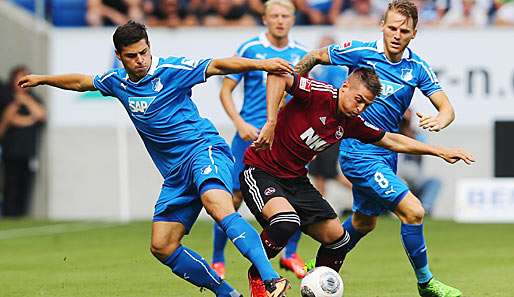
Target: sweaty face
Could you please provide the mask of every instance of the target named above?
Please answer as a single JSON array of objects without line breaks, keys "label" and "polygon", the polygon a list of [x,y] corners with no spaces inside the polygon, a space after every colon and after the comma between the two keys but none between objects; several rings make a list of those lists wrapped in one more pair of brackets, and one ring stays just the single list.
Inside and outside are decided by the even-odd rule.
[{"label": "sweaty face", "polygon": [[349,77],[342,86],[339,90],[339,98],[338,102],[339,110],[344,116],[349,117],[354,117],[359,115],[373,102],[374,98],[373,94],[356,78]]},{"label": "sweaty face", "polygon": [[404,51],[410,42],[416,36],[416,30],[414,27],[412,18],[403,15],[395,11],[389,11],[387,14],[385,19],[382,24],[383,39],[385,52],[388,58],[394,62],[400,61]]},{"label": "sweaty face", "polygon": [[295,19],[293,13],[285,7],[281,5],[271,5],[265,12],[263,18],[263,22],[267,27],[270,34],[275,38],[280,39],[288,36],[289,32],[294,24]]},{"label": "sweaty face", "polygon": [[145,39],[141,39],[141,40],[137,42],[127,46],[123,47],[121,53],[116,52],[119,59],[120,59],[131,80],[138,80],[144,77],[147,73],[151,65],[151,57],[150,48],[148,44]]}]

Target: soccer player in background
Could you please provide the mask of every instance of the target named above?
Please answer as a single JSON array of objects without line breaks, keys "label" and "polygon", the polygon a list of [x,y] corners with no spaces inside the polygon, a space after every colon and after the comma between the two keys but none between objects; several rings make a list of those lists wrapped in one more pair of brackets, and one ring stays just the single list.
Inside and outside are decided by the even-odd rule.
[{"label": "soccer player in background", "polygon": [[[353,138],[398,152],[416,154],[427,154],[440,157],[450,163],[454,163],[461,159],[469,165],[473,160],[471,155],[463,151],[455,149],[451,150],[427,145],[397,133],[386,132],[372,125],[359,116],[380,92],[381,86],[375,71],[370,68],[356,68],[339,89],[327,84],[295,75],[268,75],[267,104],[267,120],[260,133],[258,138],[244,154],[245,168],[240,176],[241,188],[245,202],[264,229],[260,235],[267,254],[270,258],[276,256],[284,246],[291,235],[299,229],[321,243],[316,256],[316,266],[327,266],[339,272],[345,256],[351,247],[351,234],[340,223],[334,210],[309,181],[305,166],[313,157],[335,144],[342,139]],[[256,296],[264,296],[253,292],[265,291],[251,267],[252,283],[252,293]],[[284,90],[288,91],[293,97],[279,113],[278,109]]]},{"label": "soccer player in background", "polygon": [[[220,98],[226,112],[234,124],[237,130],[232,142],[231,149],[235,159],[235,163],[233,175],[234,205],[238,210],[242,202],[242,195],[240,190],[239,175],[244,168],[243,155],[248,146],[257,138],[259,132],[266,120],[266,79],[267,73],[262,71],[253,71],[244,73],[227,75],[223,81]],[[259,35],[245,42],[238,48],[236,56],[253,59],[282,58],[294,65],[308,52],[304,47],[290,38],[289,33],[295,21],[295,6],[290,0],[269,0],[264,5],[263,22],[267,30]],[[290,240],[280,261],[280,266],[295,273],[298,278],[303,278],[305,274],[303,261],[296,252],[301,232],[297,232]],[[214,224],[214,238],[212,262],[212,266],[223,279],[225,274],[225,268],[224,249],[228,238],[218,224]],[[241,111],[237,112],[232,94],[237,85],[243,78],[244,82],[244,99]]]},{"label": "soccer player in background", "polygon": [[144,143],[153,161],[164,179],[160,195],[156,203],[152,226],[151,253],[178,276],[199,287],[207,288],[218,296],[229,297],[241,296],[236,290],[218,276],[201,256],[181,244],[182,237],[189,232],[203,206],[220,226],[242,254],[258,267],[259,273],[266,281],[266,296],[280,297],[284,295],[289,283],[274,271],[262,247],[258,233],[234,209],[231,196],[233,162],[229,147],[209,120],[201,118],[191,98],[191,88],[195,85],[204,82],[209,76],[255,70],[289,72],[292,68],[287,62],[279,59],[263,60],[253,60],[236,57],[223,59],[204,59],[196,61],[182,57],[159,58],[151,55],[148,37],[145,26],[132,21],[117,28],[113,36],[117,56],[123,64],[123,68],[110,70],[104,74],[94,76],[79,74],[49,75],[29,75],[20,79],[19,85],[24,88],[45,85],[76,91],[90,91],[99,90],[103,95],[117,97],[123,105]]},{"label": "soccer player in background", "polygon": [[[376,100],[362,115],[366,121],[388,132],[398,132],[403,114],[410,104],[416,87],[427,97],[438,111],[437,116],[429,116],[418,113],[420,127],[436,133],[446,127],[454,120],[454,110],[447,96],[443,91],[435,75],[427,63],[406,46],[416,37],[418,17],[417,7],[409,0],[392,0],[385,12],[381,24],[382,38],[373,42],[347,41],[310,52],[295,68],[300,75],[306,73],[316,64],[327,64],[347,66],[351,71],[356,68],[365,66],[374,68],[380,78],[383,88],[381,94]],[[358,140],[350,139],[342,142],[340,149],[340,164],[343,172],[353,185],[353,214],[342,224],[350,235],[350,246],[355,246],[360,239],[375,228],[378,216],[386,211],[394,212],[401,221],[401,236],[404,247],[416,276],[419,295],[425,297],[454,297],[461,296],[461,292],[457,289],[444,284],[434,278],[429,266],[423,230],[424,210],[418,198],[413,195],[405,183],[396,175],[397,161],[397,154],[389,150],[364,143]]]}]

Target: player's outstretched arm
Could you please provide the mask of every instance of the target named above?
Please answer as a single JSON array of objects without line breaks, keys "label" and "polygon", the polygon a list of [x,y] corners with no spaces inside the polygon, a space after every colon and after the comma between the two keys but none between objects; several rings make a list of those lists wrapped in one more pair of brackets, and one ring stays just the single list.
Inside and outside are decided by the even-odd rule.
[{"label": "player's outstretched arm", "polygon": [[374,144],[399,153],[404,153],[420,155],[431,155],[439,157],[452,164],[460,160],[464,161],[468,165],[475,161],[471,154],[461,149],[449,149],[430,145],[418,141],[400,134],[386,132],[382,139]]},{"label": "player's outstretched arm", "polygon": [[446,127],[454,121],[455,115],[453,107],[450,102],[447,96],[444,91],[440,91],[430,95],[429,99],[438,111],[438,115],[434,117],[422,114],[418,112],[416,114],[419,118],[419,127],[428,130],[432,132],[438,132]]},{"label": "player's outstretched arm", "polygon": [[225,77],[223,81],[222,86],[220,92],[220,100],[225,111],[234,124],[241,138],[246,141],[254,140],[257,138],[258,132],[257,128],[250,124],[245,121],[240,115],[235,105],[233,98],[233,91],[236,87],[238,82],[230,78]]},{"label": "player's outstretched arm", "polygon": [[272,73],[291,73],[293,70],[290,64],[285,60],[278,58],[259,60],[236,57],[213,59],[206,70],[206,76],[231,74],[232,73],[238,73],[257,70],[260,70]]},{"label": "player's outstretched arm", "polygon": [[18,85],[23,88],[34,87],[41,85],[47,85],[63,89],[77,91],[93,91],[97,89],[94,86],[92,76],[81,74],[74,74],[52,75],[35,75],[31,74],[23,77],[19,80]]},{"label": "player's outstretched arm", "polygon": [[271,148],[274,137],[274,132],[276,125],[279,108],[285,91],[290,89],[294,82],[294,77],[288,74],[284,75],[269,73],[267,79],[266,97],[267,111],[267,121],[261,130],[257,139],[252,145],[258,149],[262,149]]},{"label": "player's outstretched arm", "polygon": [[312,50],[299,61],[296,65],[294,69],[296,73],[297,73],[301,76],[305,76],[315,65],[322,64],[327,65],[331,64],[328,51],[328,47],[324,47],[324,48]]}]

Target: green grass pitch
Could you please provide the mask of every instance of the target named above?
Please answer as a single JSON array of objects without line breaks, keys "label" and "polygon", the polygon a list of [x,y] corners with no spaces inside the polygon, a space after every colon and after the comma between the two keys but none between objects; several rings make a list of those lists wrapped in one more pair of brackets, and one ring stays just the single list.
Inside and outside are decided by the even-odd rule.
[{"label": "green grass pitch", "polygon": [[[0,297],[34,297],[38,296],[61,297],[145,297],[214,296],[208,290],[202,291],[178,278],[149,254],[150,222],[138,222],[127,224],[110,224],[95,222],[56,222],[25,220],[0,220]],[[457,224],[452,222],[428,220],[425,228],[431,268],[438,278],[461,289],[466,297],[477,297],[514,296],[514,224]],[[345,285],[345,297],[413,297],[417,295],[414,276],[400,242],[398,221],[391,218],[381,218],[376,230],[360,242],[356,249],[348,256],[341,272]],[[239,291],[248,296],[246,273],[249,264],[229,243],[226,250],[227,266],[227,278]],[[206,221],[199,221],[183,244],[197,251],[209,260],[211,253],[211,223]],[[304,235],[300,242],[300,255],[305,258],[314,257],[318,244]],[[299,296],[299,281],[290,273],[280,271],[293,282],[288,296]],[[276,259],[273,264],[279,267]]]}]

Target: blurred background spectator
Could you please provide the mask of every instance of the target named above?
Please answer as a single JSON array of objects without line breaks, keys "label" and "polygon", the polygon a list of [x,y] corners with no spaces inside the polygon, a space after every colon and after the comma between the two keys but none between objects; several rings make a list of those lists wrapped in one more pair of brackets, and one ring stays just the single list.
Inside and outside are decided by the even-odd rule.
[{"label": "blurred background spectator", "polygon": [[246,1],[242,0],[207,0],[207,4],[208,8],[207,14],[204,19],[203,24],[207,26],[251,26],[256,25],[256,21],[249,13]]},{"label": "blurred background spectator", "polygon": [[418,8],[419,12],[419,17],[418,26],[429,26],[438,24],[442,14],[439,13],[436,6],[436,2],[432,0],[415,0],[413,1]]},{"label": "blurred background spectator", "polygon": [[343,5],[343,0],[295,0],[294,2],[297,8],[299,14],[297,17],[297,23],[300,25],[334,25],[342,9]]},{"label": "blurred background spectator", "polygon": [[189,1],[191,5],[188,5],[187,1],[173,0],[147,0],[144,4],[144,10],[147,16],[147,23],[149,26],[175,27],[181,27],[198,26],[200,23],[199,18],[201,3],[201,1]]},{"label": "blurred background spectator", "polygon": [[345,10],[337,19],[337,25],[345,27],[377,27],[381,19],[383,10],[376,2],[378,1],[366,0],[350,0],[351,4],[350,8]]},{"label": "blurred background spectator", "polygon": [[30,199],[32,192],[34,175],[37,167],[36,157],[42,125],[45,121],[46,117],[46,111],[42,104],[41,99],[34,94],[17,86],[16,82],[23,76],[29,73],[26,67],[22,66],[18,66],[11,71],[5,97],[5,101],[1,102],[0,137],[2,144],[2,159],[4,167],[4,192],[1,210],[4,217],[17,217],[26,215],[28,210]]},{"label": "blurred background spectator", "polygon": [[143,2],[140,0],[88,0],[86,17],[87,23],[91,26],[100,26],[104,25],[108,26],[125,24],[129,20],[134,20],[140,22],[144,22]]},{"label": "blurred background spectator", "polygon": [[[427,176],[423,169],[423,156],[417,155],[399,154],[398,170],[398,174],[409,186],[414,195],[420,199],[427,215],[430,215],[440,192],[442,184],[441,180],[435,177]],[[424,138],[422,133],[420,133],[416,125],[413,113],[411,109],[407,109],[400,125],[400,133],[407,136],[418,140],[424,142]]]},{"label": "blurred background spectator", "polygon": [[488,24],[489,12],[492,6],[491,0],[452,0],[447,2],[447,6],[444,10],[448,11],[442,16],[440,24],[444,26],[455,27],[483,27]]},{"label": "blurred background spectator", "polygon": [[494,22],[495,25],[502,26],[514,26],[514,0],[495,0],[495,6],[496,12]]}]

